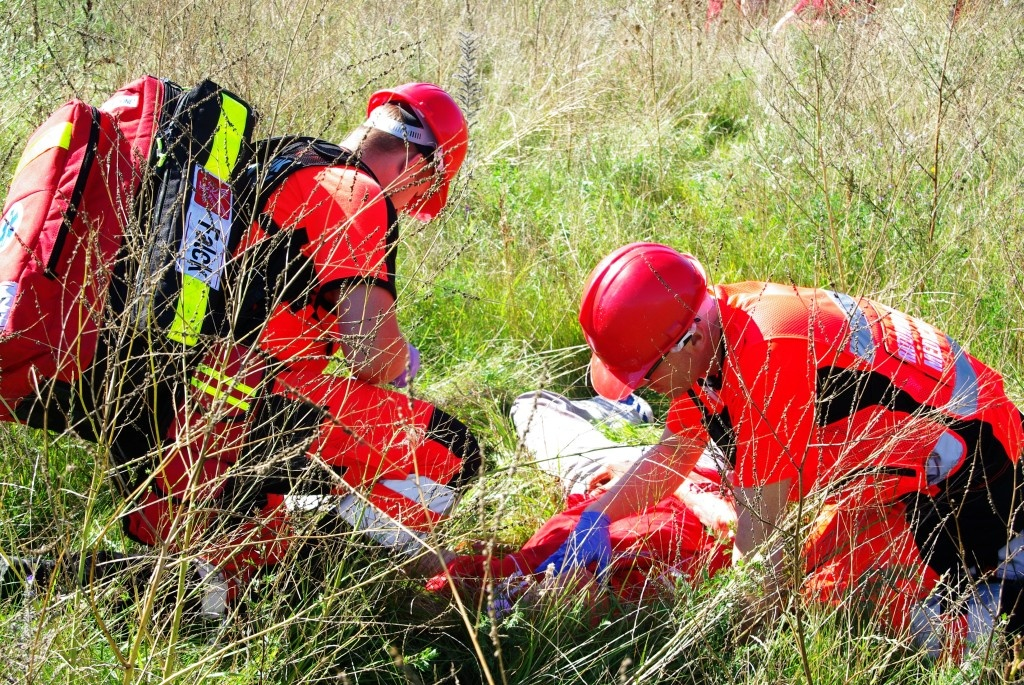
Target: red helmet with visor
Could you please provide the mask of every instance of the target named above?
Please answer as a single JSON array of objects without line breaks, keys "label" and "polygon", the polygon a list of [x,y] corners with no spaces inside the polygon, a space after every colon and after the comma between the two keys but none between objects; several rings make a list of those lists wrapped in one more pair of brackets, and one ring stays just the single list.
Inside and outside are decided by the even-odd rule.
[{"label": "red helmet with visor", "polygon": [[693,330],[697,314],[707,295],[707,278],[703,268],[696,258],[658,243],[634,243],[617,249],[602,260],[591,273],[584,287],[579,319],[586,340],[593,353],[590,365],[591,381],[597,393],[610,399],[621,400],[642,384],[643,380],[659,361]]},{"label": "red helmet with visor", "polygon": [[467,154],[468,140],[468,125],[461,110],[450,95],[438,86],[428,83],[407,83],[394,88],[377,91],[370,97],[367,108],[368,117],[379,106],[390,103],[401,103],[408,107],[430,131],[437,146],[434,155],[434,161],[440,173],[440,187],[412,212],[414,217],[422,221],[429,221],[443,209],[447,201],[450,183],[459,170]]}]

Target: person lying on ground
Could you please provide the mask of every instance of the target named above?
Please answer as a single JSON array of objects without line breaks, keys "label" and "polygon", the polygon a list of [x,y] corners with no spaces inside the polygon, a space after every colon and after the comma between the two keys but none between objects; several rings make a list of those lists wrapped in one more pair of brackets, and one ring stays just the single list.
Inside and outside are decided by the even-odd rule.
[{"label": "person lying on ground", "polygon": [[[468,597],[478,598],[493,582],[496,586],[493,609],[503,615],[519,600],[530,602],[540,590],[565,590],[566,579],[553,579],[534,571],[563,544],[587,508],[624,474],[643,453],[644,448],[617,444],[603,435],[597,424],[641,423],[652,419],[650,409],[639,397],[628,398],[626,404],[600,399],[573,401],[546,391],[523,394],[513,404],[511,413],[521,444],[529,451],[537,467],[557,477],[566,495],[565,510],[548,519],[519,551],[505,555],[477,554],[459,556],[426,584],[429,591],[447,593],[454,589]],[[723,485],[721,464],[710,451],[673,493],[636,514],[616,521],[609,527],[610,563],[601,573],[600,585],[606,585],[617,601],[634,604],[655,599],[671,599],[677,584],[712,575],[728,564],[735,511]],[[597,569],[593,566],[583,569],[570,587],[590,600],[596,616],[607,608],[608,596],[589,583]]]}]

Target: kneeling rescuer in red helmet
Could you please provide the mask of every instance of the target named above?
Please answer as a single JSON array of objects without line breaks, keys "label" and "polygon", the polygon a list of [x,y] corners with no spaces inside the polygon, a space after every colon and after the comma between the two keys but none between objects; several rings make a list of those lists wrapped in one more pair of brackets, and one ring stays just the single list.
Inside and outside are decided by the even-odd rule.
[{"label": "kneeling rescuer in red helmet", "polygon": [[[233,339],[260,354],[239,356],[263,360],[265,373],[245,385],[264,388],[261,405],[249,411],[253,428],[235,442],[241,451],[236,465],[232,449],[219,449],[220,467],[209,466],[209,448],[194,456],[186,448],[166,459],[141,504],[128,515],[128,531],[145,543],[168,542],[182,526],[174,502],[199,487],[195,474],[226,484],[228,509],[242,508],[236,502],[251,500],[257,509],[256,523],[211,540],[201,554],[231,576],[278,562],[288,549],[287,514],[318,464],[334,469],[339,515],[386,546],[413,556],[424,551],[419,535],[450,511],[462,487],[475,475],[481,458],[477,442],[461,421],[428,403],[382,386],[405,387],[419,368],[419,354],[400,331],[396,314],[396,254],[400,213],[428,222],[446,206],[450,184],[467,155],[468,129],[464,115],[448,93],[431,83],[409,83],[372,94],[365,121],[336,146],[302,138],[263,163],[270,179],[278,167],[287,169],[286,176],[260,197],[256,214],[228,263],[234,276]],[[286,452],[301,443],[298,459],[277,466],[269,478],[261,472],[262,455]],[[342,356],[349,373],[344,377],[333,371]],[[259,453],[251,466],[245,465],[245,452]],[[240,377],[235,368],[217,372],[222,376]],[[190,419],[184,416],[177,425],[188,427]],[[205,460],[202,471],[194,463]]]},{"label": "kneeling rescuer in red helmet", "polygon": [[[445,208],[450,184],[467,156],[468,124],[453,97],[430,83],[407,83],[372,94],[365,119],[339,145],[295,135],[256,143],[251,163],[231,183],[196,166],[194,202],[201,240],[182,248],[207,279],[187,278],[179,262],[167,261],[183,275],[175,301],[186,323],[164,334],[155,326],[136,338],[120,334],[115,317],[138,306],[135,285],[151,275],[140,267],[140,279],[116,279],[106,314],[105,352],[64,393],[41,387],[27,398],[5,397],[20,421],[51,429],[59,416],[78,436],[107,445],[126,504],[119,512],[130,537],[148,545],[193,552],[203,578],[219,573],[228,589],[203,606],[206,613],[223,613],[224,601],[257,570],[280,562],[294,538],[291,513],[332,507],[339,517],[384,545],[410,556],[423,555],[425,531],[447,514],[480,465],[480,447],[464,423],[427,402],[385,386],[407,387],[419,366],[419,354],[401,333],[396,314],[396,257],[400,214],[428,222]],[[172,250],[145,235],[137,236],[144,250],[126,253],[124,264]]]},{"label": "kneeling rescuer in red helmet", "polygon": [[1024,623],[1018,604],[1024,582],[1024,525],[1014,493],[1022,479],[1020,458],[1024,445],[1024,416],[1005,394],[1001,377],[932,325],[876,302],[832,291],[761,282],[708,286],[705,270],[695,258],[659,243],[632,243],[613,252],[598,264],[585,284],[579,320],[593,354],[589,371],[596,391],[615,400],[644,385],[672,399],[663,438],[616,485],[587,509],[568,541],[541,566],[561,573],[577,566],[603,567],[609,558],[608,523],[644,508],[677,487],[709,442],[715,444],[733,464],[738,517],[733,561],[764,558],[769,597],[787,586],[781,532],[790,503],[817,507],[814,530],[803,540],[801,592],[832,602],[857,589],[896,628],[910,631],[918,644],[934,651],[945,649],[938,634],[967,643],[983,638],[1004,615],[1012,631]]}]

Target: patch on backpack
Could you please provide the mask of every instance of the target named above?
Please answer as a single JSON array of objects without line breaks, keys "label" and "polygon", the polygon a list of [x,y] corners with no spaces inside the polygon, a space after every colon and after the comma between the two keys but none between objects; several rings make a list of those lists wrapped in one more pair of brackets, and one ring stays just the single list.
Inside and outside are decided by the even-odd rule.
[{"label": "patch on backpack", "polygon": [[0,283],[0,332],[3,332],[7,326],[9,315],[13,307],[14,301],[18,291],[18,286],[17,282],[9,281],[4,281]]},{"label": "patch on backpack", "polygon": [[105,103],[101,108],[104,111],[112,112],[121,109],[133,109],[137,107],[139,103],[139,94],[123,94],[112,98]]},{"label": "patch on backpack", "polygon": [[4,250],[15,235],[24,215],[24,208],[21,201],[14,203],[3,216],[0,220],[0,251]]},{"label": "patch on backpack", "polygon": [[230,186],[200,167],[195,165],[193,176],[193,192],[186,215],[185,230],[182,253],[178,257],[177,270],[181,273],[198,279],[212,289],[219,289],[219,280],[224,261],[231,223],[231,206],[232,194]]},{"label": "patch on backpack", "polygon": [[948,341],[931,325],[895,310],[888,309],[882,320],[885,337],[884,344],[887,351],[895,357],[936,377],[952,365]]}]

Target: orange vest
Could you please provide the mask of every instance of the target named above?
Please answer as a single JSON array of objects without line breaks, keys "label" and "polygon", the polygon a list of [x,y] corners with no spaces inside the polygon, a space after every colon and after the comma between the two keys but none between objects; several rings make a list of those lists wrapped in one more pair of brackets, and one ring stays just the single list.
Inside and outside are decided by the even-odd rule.
[{"label": "orange vest", "polygon": [[825,290],[758,282],[718,286],[715,291],[721,315],[725,351],[722,377],[697,386],[672,404],[667,425],[674,432],[716,440],[734,461],[736,485],[746,488],[791,479],[794,499],[817,487],[842,485],[834,493],[889,501],[909,492],[938,493],[971,459],[980,458],[993,465],[1017,460],[1024,449],[1024,418],[1004,393],[1001,376],[964,351],[954,340],[929,324],[877,303]]},{"label": "orange vest", "polygon": [[293,170],[269,197],[234,251],[235,271],[241,311],[234,333],[240,338],[259,330],[258,346],[277,360],[326,358],[334,353],[338,341],[337,320],[323,294],[327,289],[342,288],[348,283],[360,282],[382,287],[397,297],[395,282],[396,214],[377,182],[365,172],[348,166],[312,166]]}]

